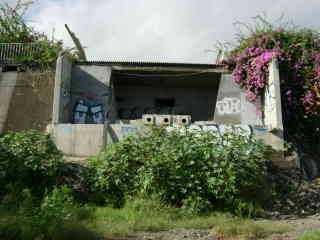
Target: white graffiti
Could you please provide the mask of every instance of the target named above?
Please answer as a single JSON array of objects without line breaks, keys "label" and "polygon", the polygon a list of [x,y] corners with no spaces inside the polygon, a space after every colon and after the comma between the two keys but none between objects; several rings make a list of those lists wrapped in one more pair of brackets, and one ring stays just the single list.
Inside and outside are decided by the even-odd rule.
[{"label": "white graffiti", "polygon": [[241,125],[243,124],[235,125],[214,124],[210,125],[197,125],[193,124],[187,127],[182,126],[169,126],[166,128],[167,132],[171,132],[176,131],[180,132],[181,134],[185,134],[188,132],[197,134],[195,136],[196,136],[202,132],[208,132],[216,134],[222,136],[229,133],[240,135],[247,137],[252,137],[253,133],[253,128],[249,125]]},{"label": "white graffiti", "polygon": [[236,98],[226,97],[227,98],[223,98],[220,102],[219,100],[216,105],[218,113],[218,114],[222,115],[237,114],[241,112],[241,104],[240,99]]}]

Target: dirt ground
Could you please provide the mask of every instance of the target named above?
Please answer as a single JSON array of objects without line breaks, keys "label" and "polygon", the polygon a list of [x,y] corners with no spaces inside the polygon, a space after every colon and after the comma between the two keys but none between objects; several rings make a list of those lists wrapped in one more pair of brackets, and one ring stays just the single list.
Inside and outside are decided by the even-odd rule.
[{"label": "dirt ground", "polygon": [[279,220],[276,222],[288,224],[290,226],[292,226],[292,230],[287,233],[279,235],[275,235],[268,239],[275,240],[296,240],[300,237],[305,233],[310,231],[319,230],[320,230],[320,215],[318,214],[316,215],[304,218],[291,219],[285,220]]},{"label": "dirt ground", "polygon": [[[174,230],[158,232],[146,232],[138,233],[133,236],[129,236],[125,238],[121,238],[107,239],[108,240],[224,240],[223,238],[219,238],[213,235],[212,230],[203,230],[177,229],[179,230]],[[285,224],[289,225],[291,230],[286,233],[282,234],[273,235],[267,238],[267,240],[296,240],[300,237],[306,232],[320,229],[320,215],[315,215],[310,217],[302,218],[293,218],[281,220],[274,220],[274,223]],[[245,240],[242,238],[232,238],[238,240]],[[264,220],[256,220],[259,222]],[[256,240],[251,238],[248,240]]]}]

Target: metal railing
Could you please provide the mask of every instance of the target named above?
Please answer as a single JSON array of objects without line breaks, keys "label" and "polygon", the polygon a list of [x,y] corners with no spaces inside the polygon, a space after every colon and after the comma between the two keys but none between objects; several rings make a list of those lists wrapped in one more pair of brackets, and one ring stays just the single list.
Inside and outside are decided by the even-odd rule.
[{"label": "metal railing", "polygon": [[30,57],[40,52],[41,50],[39,44],[33,43],[0,43],[0,63],[16,63],[19,58]]}]

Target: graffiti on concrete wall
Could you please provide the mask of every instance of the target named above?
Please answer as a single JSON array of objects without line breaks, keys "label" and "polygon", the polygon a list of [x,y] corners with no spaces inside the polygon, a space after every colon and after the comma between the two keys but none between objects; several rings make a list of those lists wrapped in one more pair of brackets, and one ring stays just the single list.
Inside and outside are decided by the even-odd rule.
[{"label": "graffiti on concrete wall", "polygon": [[130,135],[134,135],[138,134],[140,129],[137,125],[129,124],[123,124],[125,125],[121,125],[120,134],[122,135],[119,137],[123,138],[126,137]]},{"label": "graffiti on concrete wall", "polygon": [[233,97],[226,97],[221,100],[217,102],[216,107],[219,115],[240,114],[239,113],[241,112],[241,103],[240,99]]},{"label": "graffiti on concrete wall", "polygon": [[73,114],[73,122],[76,124],[84,124],[88,123],[99,124],[103,124],[105,119],[104,113],[104,109],[102,104],[96,104],[95,102],[91,103],[83,99],[79,99],[76,103],[74,107]]},{"label": "graffiti on concrete wall", "polygon": [[193,124],[186,128],[185,128],[170,126],[169,126],[165,129],[169,132],[177,130],[181,131],[181,133],[192,132],[194,133],[207,132],[215,133],[221,136],[222,136],[227,133],[233,133],[249,137],[252,137],[253,133],[253,129],[252,126],[248,125],[240,125],[242,124],[236,125],[231,125],[215,124],[201,125]]}]

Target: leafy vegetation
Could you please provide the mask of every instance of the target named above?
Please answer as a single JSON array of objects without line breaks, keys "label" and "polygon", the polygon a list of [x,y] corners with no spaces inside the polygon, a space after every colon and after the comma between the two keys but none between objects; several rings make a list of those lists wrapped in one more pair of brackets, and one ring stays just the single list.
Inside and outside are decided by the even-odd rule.
[{"label": "leafy vegetation", "polygon": [[[8,133],[0,138],[0,180],[2,184],[0,199],[0,239],[17,240],[40,239],[59,240],[75,238],[80,239],[101,239],[101,237],[124,236],[140,231],[157,231],[184,228],[185,229],[211,229],[218,236],[231,239],[235,236],[262,238],[272,234],[288,231],[286,226],[274,226],[270,223],[258,223],[242,218],[256,212],[264,201],[259,197],[268,191],[264,181],[266,160],[270,149],[260,142],[244,136],[227,133],[221,137],[211,133],[187,132],[183,129],[169,133],[162,129],[154,129],[141,136],[130,137],[108,148],[98,156],[91,159],[84,177],[89,188],[88,199],[105,206],[98,206],[88,201],[80,202],[72,189],[62,184],[61,179],[68,178],[72,168],[66,170],[67,164],[63,162],[61,153],[57,149],[48,135],[32,130],[16,133]],[[239,217],[218,211],[236,213]]]},{"label": "leafy vegetation", "polygon": [[316,240],[320,239],[320,231],[318,230],[316,231],[308,232],[304,234],[304,235],[299,238],[299,240]]},{"label": "leafy vegetation", "polygon": [[90,212],[89,208],[80,206],[74,202],[71,192],[67,187],[63,186],[59,188],[54,188],[52,192],[47,194],[39,204],[30,194],[24,194],[24,201],[19,203],[19,210],[14,210],[6,205],[2,205],[2,209],[0,209],[0,238],[8,240],[34,240],[32,239],[59,240],[68,239],[77,236],[77,239],[97,239],[96,234],[93,233],[85,229],[79,222],[86,218],[86,219],[90,218]]},{"label": "leafy vegetation", "polygon": [[220,239],[234,239],[235,236],[259,236],[251,239],[264,239],[271,234],[287,232],[290,228],[286,225],[282,224],[274,224],[270,221],[256,223],[252,220],[235,217],[229,214],[216,212],[205,215],[196,215],[177,208],[166,205],[154,199],[149,200],[141,199],[136,199],[126,203],[124,207],[120,209],[116,209],[109,207],[97,207],[93,213],[93,219],[85,224],[88,228],[97,232],[104,236],[127,236],[140,231],[144,232],[149,231],[153,232],[158,231],[163,231],[173,229],[212,229],[213,233],[224,238]]},{"label": "leafy vegetation", "polygon": [[86,208],[80,210],[80,205],[74,201],[71,190],[65,186],[58,186],[58,181],[61,176],[61,169],[63,166],[62,154],[59,152],[49,136],[33,130],[14,133],[8,133],[0,138],[0,181],[1,185],[0,196],[0,239],[69,239],[62,236],[75,228],[82,227],[77,224],[79,217],[84,215]]},{"label": "leafy vegetation", "polygon": [[182,134],[178,130],[168,133],[163,129],[156,129],[138,138],[130,137],[108,148],[97,157],[91,158],[88,163],[88,183],[90,190],[100,197],[95,201],[102,203],[110,203],[118,207],[122,206],[127,198],[155,196],[165,203],[174,206],[183,208],[194,213],[201,213],[219,209],[224,209],[240,214],[252,214],[263,201],[261,193],[267,189],[265,185],[266,163],[268,155],[268,149],[263,143],[241,135],[227,134],[221,137],[213,133],[201,133],[189,132]]},{"label": "leafy vegetation", "polygon": [[261,221],[255,222],[251,220],[245,219],[240,219],[232,218],[234,219],[229,219],[213,227],[213,232],[215,236],[218,236],[218,239],[232,240],[237,239],[241,240],[252,239],[258,240],[259,239],[266,239],[273,234],[281,234],[286,232],[290,230],[290,226],[283,224],[278,223],[278,224],[274,223],[270,221]]},{"label": "leafy vegetation", "polygon": [[277,58],[279,63],[281,75],[281,84],[282,102],[285,128],[285,134],[288,141],[292,142],[303,151],[311,153],[315,151],[319,150],[320,139],[319,138],[320,131],[318,123],[320,120],[320,36],[319,32],[312,30],[288,25],[288,24],[276,26],[270,23],[259,15],[253,25],[244,25],[248,31],[242,32],[238,35],[238,44],[233,50],[228,53],[229,57],[226,62],[233,71],[233,80],[242,88],[246,90],[248,99],[254,102],[265,90],[268,73],[268,65],[272,58]]},{"label": "leafy vegetation", "polygon": [[24,16],[25,12],[26,14],[27,7],[23,5],[18,0],[18,4],[14,7],[10,7],[8,4],[0,3],[0,43],[29,43],[35,44],[37,51],[30,51],[31,55],[25,56],[18,56],[16,60],[20,62],[27,64],[25,65],[37,66],[41,68],[49,68],[55,66],[56,59],[61,51],[67,51],[70,57],[70,58],[74,59],[76,55],[69,50],[63,48],[63,44],[62,41],[50,40],[48,38],[45,34],[36,31],[26,23]]},{"label": "leafy vegetation", "polygon": [[56,183],[57,178],[59,174],[59,167],[62,163],[62,154],[57,149],[55,145],[52,141],[49,136],[33,130],[16,133],[9,133],[0,138],[0,149],[1,153],[0,160],[1,171],[0,180],[3,183],[4,189],[10,188],[12,192],[18,192],[24,189],[30,189],[32,193],[40,196],[44,193],[45,189],[51,189]]}]

